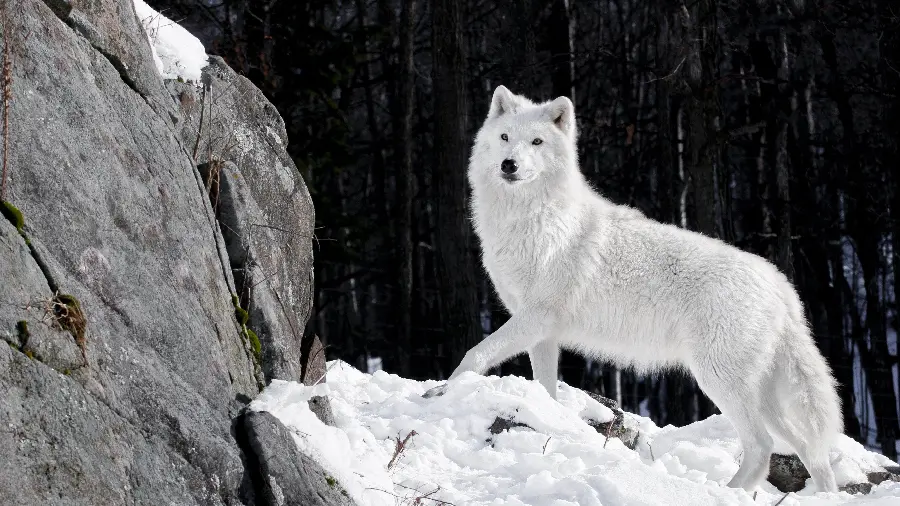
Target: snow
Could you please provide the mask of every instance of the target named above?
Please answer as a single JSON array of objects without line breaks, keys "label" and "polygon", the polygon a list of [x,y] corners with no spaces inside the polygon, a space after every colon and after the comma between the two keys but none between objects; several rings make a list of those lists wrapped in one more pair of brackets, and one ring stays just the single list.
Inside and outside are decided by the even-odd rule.
[{"label": "snow", "polygon": [[[609,421],[613,413],[583,392],[561,383],[557,402],[537,383],[517,377],[483,377],[468,372],[451,382],[442,397],[422,398],[423,393],[442,382],[409,380],[385,372],[363,373],[341,361],[328,362],[327,383],[311,387],[275,379],[250,406],[255,411],[269,411],[290,429],[299,448],[320,462],[361,506],[409,504],[500,505],[569,506],[618,505],[773,505],[782,500],[781,505],[900,504],[900,483],[884,482],[867,495],[812,493],[811,480],[803,491],[785,496],[766,482],[754,498],[747,492],[724,486],[739,467],[740,445],[728,420],[720,415],[683,427],[656,427],[649,419],[630,414],[627,421],[641,430],[637,451],[628,449],[618,439],[599,434],[584,420]],[[830,455],[839,485],[866,481],[866,473],[894,463],[842,435]],[[330,395],[337,426],[323,425],[308,408],[307,400],[315,395]],[[526,425],[491,436],[488,428],[498,415]],[[415,430],[393,466],[388,470],[396,445]]]},{"label": "snow", "polygon": [[154,61],[163,79],[181,79],[189,82],[200,83],[201,75],[201,69],[208,64],[208,56],[202,43],[190,33],[182,27],[153,9],[142,0],[134,0],[135,11],[145,30],[152,50]]}]

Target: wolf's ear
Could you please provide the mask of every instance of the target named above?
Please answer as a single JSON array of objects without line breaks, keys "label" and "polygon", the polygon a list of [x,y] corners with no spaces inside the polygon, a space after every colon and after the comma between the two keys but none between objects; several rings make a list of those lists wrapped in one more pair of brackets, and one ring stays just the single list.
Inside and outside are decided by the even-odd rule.
[{"label": "wolf's ear", "polygon": [[570,99],[564,96],[556,99],[549,103],[546,107],[547,115],[554,124],[564,132],[569,135],[573,135],[575,131],[575,122],[574,107]]},{"label": "wolf's ear", "polygon": [[488,119],[493,119],[504,114],[515,112],[518,106],[518,102],[513,94],[503,85],[499,85],[494,91],[488,117]]}]

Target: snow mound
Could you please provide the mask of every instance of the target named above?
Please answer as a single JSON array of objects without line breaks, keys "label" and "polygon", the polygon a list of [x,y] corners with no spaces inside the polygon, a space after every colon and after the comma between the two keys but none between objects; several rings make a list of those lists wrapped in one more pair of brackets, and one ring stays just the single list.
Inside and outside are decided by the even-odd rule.
[{"label": "snow mound", "polygon": [[142,0],[134,0],[135,11],[146,33],[151,46],[155,63],[163,79],[181,79],[189,82],[200,83],[202,68],[208,64],[208,56],[202,43],[195,37],[181,26],[156,11]]},{"label": "snow mound", "polygon": [[[780,505],[900,504],[900,483],[884,482],[867,495],[811,493],[811,480],[805,490],[786,497],[766,482],[756,496],[724,486],[738,468],[740,445],[730,423],[720,415],[680,428],[655,426],[648,418],[634,417],[641,431],[637,451],[629,450],[617,439],[607,440],[585,421],[609,422],[613,413],[582,391],[560,383],[559,401],[552,400],[540,384],[517,377],[483,377],[468,372],[452,382],[442,397],[423,398],[422,393],[441,382],[408,380],[382,371],[367,375],[338,360],[328,363],[327,383],[312,387],[276,380],[250,405],[253,410],[271,412],[290,429],[299,448],[317,460],[338,479],[360,506],[407,504],[500,505],[566,506],[625,505],[745,505],[756,504]],[[830,456],[840,485],[866,481],[866,473],[894,463],[843,435]],[[323,425],[306,405],[311,396],[328,394],[331,399],[337,427]],[[489,429],[498,417],[515,423],[495,436]],[[405,448],[395,457],[398,440],[406,440]]]}]

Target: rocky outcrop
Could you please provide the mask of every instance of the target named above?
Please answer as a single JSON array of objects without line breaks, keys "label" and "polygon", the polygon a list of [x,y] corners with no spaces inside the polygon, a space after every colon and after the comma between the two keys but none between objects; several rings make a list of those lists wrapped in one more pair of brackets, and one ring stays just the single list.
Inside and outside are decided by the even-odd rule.
[{"label": "rocky outcrop", "polygon": [[202,90],[190,84],[170,80],[167,85],[178,101],[179,119],[176,130],[180,139],[200,165],[203,180],[222,233],[241,306],[249,312],[247,325],[256,335],[261,343],[262,371],[268,381],[275,378],[301,381],[301,342],[306,321],[310,315],[313,274],[311,242],[313,238],[314,211],[307,188],[286,151],[287,135],[283,121],[274,108],[246,78],[238,75],[219,58],[212,57],[209,66],[204,69]]},{"label": "rocky outcrop", "polygon": [[[0,336],[8,345],[0,346],[0,485],[5,501],[15,504],[252,504],[256,484],[246,462],[253,460],[237,443],[241,428],[234,418],[269,379],[300,379],[300,338],[310,310],[313,210],[306,187],[286,152],[284,126],[274,109],[251,84],[216,60],[205,75],[207,95],[188,84],[162,82],[130,0],[95,0],[91,2],[21,0],[9,15],[8,37],[15,55],[10,113],[9,204],[0,223]],[[212,200],[199,166],[218,164],[228,183],[217,186],[222,205]],[[232,151],[215,152],[219,138],[235,141]],[[292,476],[283,473],[278,481],[288,490]],[[199,128],[203,102],[212,109]],[[20,212],[24,225],[18,231],[14,212]]]},{"label": "rocky outcrop", "polygon": [[268,412],[254,412],[249,411],[238,419],[238,426],[242,434],[241,444],[247,448],[246,452],[253,460],[248,467],[257,475],[253,481],[256,485],[254,492],[257,504],[269,506],[341,506],[354,504],[347,493],[336,480],[315,461],[297,450],[290,431],[276,418]]}]

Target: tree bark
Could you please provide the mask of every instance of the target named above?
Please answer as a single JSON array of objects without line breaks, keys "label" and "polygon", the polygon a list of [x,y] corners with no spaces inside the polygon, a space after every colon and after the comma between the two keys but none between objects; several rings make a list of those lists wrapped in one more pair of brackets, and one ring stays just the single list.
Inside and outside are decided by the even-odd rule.
[{"label": "tree bark", "polygon": [[553,0],[549,22],[548,35],[550,54],[552,89],[553,97],[568,96],[575,103],[574,75],[575,71],[573,53],[573,22],[570,10],[570,0]]},{"label": "tree bark", "polygon": [[879,441],[884,455],[893,460],[897,457],[896,444],[898,433],[897,399],[887,344],[887,334],[879,289],[878,269],[881,262],[879,253],[882,215],[881,202],[875,198],[883,194],[865,180],[867,167],[863,165],[849,93],[839,70],[834,34],[822,29],[818,38],[821,43],[823,58],[832,71],[832,78],[827,90],[837,106],[839,119],[843,129],[842,146],[844,155],[848,161],[849,214],[856,217],[849,221],[848,231],[857,245],[857,255],[863,271],[866,296],[866,308],[865,325],[868,332],[868,343],[860,333],[853,333],[860,351],[862,362],[869,384]]},{"label": "tree bark", "polygon": [[397,268],[399,276],[398,299],[399,320],[398,325],[400,374],[410,378],[411,364],[411,355],[413,350],[412,327],[413,259],[412,224],[413,173],[413,151],[412,126],[415,89],[414,56],[414,40],[416,0],[402,0],[399,40],[400,67],[399,72],[399,130],[395,150],[398,155],[398,171],[396,183],[397,205],[396,203],[398,249]]},{"label": "tree bark", "polygon": [[791,172],[790,159],[788,152],[788,132],[791,118],[796,110],[796,96],[792,96],[792,91],[786,83],[791,82],[791,71],[787,37],[784,29],[780,29],[777,38],[777,48],[780,66],[777,74],[780,83],[776,100],[779,105],[778,109],[781,113],[778,125],[772,125],[772,129],[778,129],[775,138],[775,174],[777,201],[777,209],[778,230],[775,251],[776,266],[792,281],[794,276],[791,224],[790,183]]},{"label": "tree bark", "polygon": [[[717,0],[699,0],[691,6],[685,19],[687,26],[687,40],[691,42],[692,47],[686,58],[687,83],[690,89],[690,95],[686,101],[689,161],[687,165],[694,196],[695,223],[697,231],[711,237],[722,238],[722,232],[719,210],[718,186],[720,177],[717,173],[720,165],[720,146],[717,137],[717,122],[720,117],[718,71],[719,42],[717,31]],[[706,397],[701,395],[698,404],[697,418],[704,418],[713,412],[713,405]],[[693,413],[686,413],[690,421]]]},{"label": "tree bark", "polygon": [[466,201],[467,197],[466,174],[468,148],[466,119],[468,112],[466,94],[465,50],[462,30],[461,7],[455,0],[437,0],[432,4],[434,112],[435,133],[434,138],[435,164],[433,177],[437,195],[436,232],[439,272],[443,289],[441,296],[444,329],[452,343],[454,362],[458,363],[469,349],[482,339],[483,335],[478,316],[478,302]]}]

